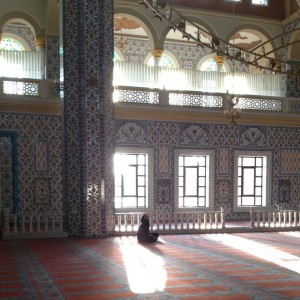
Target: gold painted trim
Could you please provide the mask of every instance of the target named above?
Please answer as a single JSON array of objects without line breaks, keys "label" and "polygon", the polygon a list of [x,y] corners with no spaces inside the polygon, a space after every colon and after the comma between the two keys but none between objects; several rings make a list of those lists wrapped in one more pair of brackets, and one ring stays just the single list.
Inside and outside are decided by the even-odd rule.
[{"label": "gold painted trim", "polygon": [[23,96],[22,99],[18,99],[7,97],[4,98],[0,98],[0,112],[23,113],[43,114],[50,115],[61,115],[62,110],[60,100],[60,98],[37,99],[32,99],[32,97],[28,98]]},{"label": "gold painted trim", "polygon": [[36,37],[35,41],[37,49],[38,48],[45,48],[45,39],[41,37]]},{"label": "gold painted trim", "polygon": [[158,58],[160,59],[164,51],[163,49],[153,49],[152,52],[153,57]]},{"label": "gold painted trim", "polygon": [[[121,103],[115,103],[114,112],[115,119],[140,120],[160,121],[185,122],[214,123],[222,123],[227,124],[230,122],[224,117],[222,109],[205,110],[197,108],[175,107],[166,107],[150,105],[127,104]],[[241,124],[244,125],[261,125],[284,126],[300,126],[300,114],[282,113],[249,112],[243,111],[241,117],[237,121],[237,125]]]}]

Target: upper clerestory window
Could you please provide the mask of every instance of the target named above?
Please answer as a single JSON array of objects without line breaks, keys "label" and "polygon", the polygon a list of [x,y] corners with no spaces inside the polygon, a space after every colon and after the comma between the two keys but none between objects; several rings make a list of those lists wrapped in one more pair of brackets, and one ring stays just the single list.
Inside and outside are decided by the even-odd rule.
[{"label": "upper clerestory window", "polygon": [[8,38],[2,38],[2,41],[0,38],[0,50],[20,51],[23,51],[24,49],[24,48],[20,42],[15,39],[6,37]]},{"label": "upper clerestory window", "polygon": [[268,0],[252,0],[252,5],[255,5],[268,6]]}]

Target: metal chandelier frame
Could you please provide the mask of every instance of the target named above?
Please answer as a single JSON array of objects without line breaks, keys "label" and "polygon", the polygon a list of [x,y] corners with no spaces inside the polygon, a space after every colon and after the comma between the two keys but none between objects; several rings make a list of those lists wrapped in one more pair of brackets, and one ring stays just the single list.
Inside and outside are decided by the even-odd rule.
[{"label": "metal chandelier frame", "polygon": [[[208,48],[214,53],[222,59],[228,59],[238,61],[243,64],[250,65],[261,70],[266,70],[275,73],[284,74],[290,76],[300,76],[300,71],[295,64],[287,62],[282,59],[277,57],[275,58],[269,56],[270,54],[275,53],[279,56],[278,51],[300,42],[300,39],[289,43],[284,43],[284,36],[291,33],[298,31],[300,28],[296,28],[273,37],[270,39],[258,45],[251,50],[248,50],[237,46],[219,37],[213,35],[208,31],[200,27],[194,22],[189,20],[174,8],[168,4],[166,0],[139,0],[139,5],[144,5],[146,9],[150,8],[154,14],[153,17],[157,18],[161,21],[164,20],[168,23],[169,27],[175,31],[177,30],[182,33],[182,38],[196,42],[197,46]],[[270,51],[266,52],[265,45],[276,39],[281,39],[281,45],[274,49],[274,48]],[[211,43],[209,44],[201,41],[201,33],[203,32],[211,38]],[[195,29],[195,34],[193,34],[186,32],[187,23]],[[263,65],[259,63],[262,58],[269,60],[269,65]],[[254,56],[254,59],[246,59],[244,53],[246,53]],[[256,52],[259,48],[263,54]],[[230,53],[230,49],[233,49],[233,53]]]}]

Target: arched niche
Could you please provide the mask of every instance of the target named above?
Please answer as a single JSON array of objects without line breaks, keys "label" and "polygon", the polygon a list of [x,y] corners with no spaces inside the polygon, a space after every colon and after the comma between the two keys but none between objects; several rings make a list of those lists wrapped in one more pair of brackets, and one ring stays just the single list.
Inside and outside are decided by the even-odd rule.
[{"label": "arched niche", "polygon": [[[258,64],[262,66],[267,66],[269,63],[269,59],[266,57],[278,59],[278,55],[276,51],[272,52],[277,46],[276,45],[275,40],[271,40],[272,38],[268,32],[264,29],[258,26],[245,24],[236,27],[231,30],[228,34],[225,40],[231,44],[241,49],[245,49],[244,55],[247,55],[247,60],[252,61],[265,53],[271,52],[270,54],[265,57],[258,60]],[[250,73],[259,73],[263,72],[263,68],[262,70],[251,65],[248,65]],[[263,47],[259,46],[263,43]]]},{"label": "arched niche", "polygon": [[[122,34],[125,38],[128,37],[139,39],[147,39],[150,43],[152,50],[158,44],[159,44],[155,28],[147,18],[142,14],[138,11],[132,9],[120,8],[120,7],[115,9],[114,20],[114,33],[115,37],[120,35],[122,29]],[[116,23],[118,23],[122,28],[116,28]],[[116,22],[116,19],[120,19],[120,21]],[[123,23],[122,21],[123,18]]]},{"label": "arched niche", "polygon": [[24,51],[28,51],[33,50],[30,47],[29,43],[23,38],[20,36],[16,34],[8,32],[4,32],[2,36],[2,40],[5,40],[7,38],[13,39],[17,41],[22,47]]},{"label": "arched niche", "polygon": [[0,17],[0,26],[1,34],[5,25],[14,22],[20,22],[30,28],[34,34],[35,37],[43,37],[44,39],[45,34],[45,30],[40,27],[35,19],[31,16],[23,12],[19,11],[12,11]]},{"label": "arched niche", "polygon": [[[216,36],[216,32],[212,26],[206,22],[200,19],[193,17],[186,16],[186,27],[185,32],[192,35],[193,37],[197,37],[197,28],[200,28],[200,34],[201,42],[204,43],[209,43],[211,42],[211,38],[212,36]],[[184,43],[197,44],[197,42],[193,39],[187,40],[189,39],[184,38],[182,32],[178,30],[173,30],[173,28],[169,26],[166,26],[160,39],[164,41],[164,42],[168,41],[172,41],[180,43]],[[178,18],[171,21],[175,24],[178,24],[182,19]]]}]

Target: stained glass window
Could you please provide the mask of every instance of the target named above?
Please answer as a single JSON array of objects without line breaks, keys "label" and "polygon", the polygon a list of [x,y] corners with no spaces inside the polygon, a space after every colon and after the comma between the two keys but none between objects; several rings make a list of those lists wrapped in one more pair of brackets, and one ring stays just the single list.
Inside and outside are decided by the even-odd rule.
[{"label": "stained glass window", "polygon": [[21,51],[25,50],[24,49],[20,42],[17,41],[17,40],[10,38],[2,38],[0,45],[0,50],[20,51]]},{"label": "stained glass window", "polygon": [[120,61],[120,59],[117,53],[115,52],[114,51],[113,61],[115,62],[116,61]]},{"label": "stained glass window", "polygon": [[160,61],[160,66],[167,67],[175,67],[175,65],[171,57],[165,54],[162,54]]},{"label": "stained glass window", "polygon": [[215,60],[216,59],[211,58],[209,59],[207,59],[201,66],[201,71],[217,71],[217,64]]},{"label": "stained glass window", "polygon": [[[161,56],[159,64],[160,67],[176,67],[176,66],[172,58],[168,55],[164,53]],[[149,59],[148,64],[150,66],[154,66],[154,60],[153,56]]]}]

